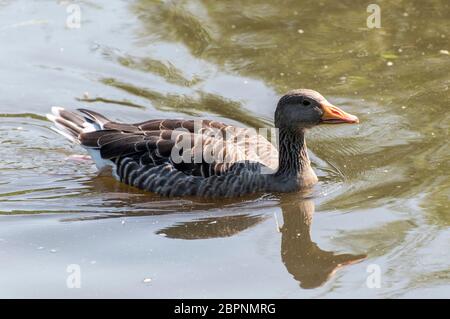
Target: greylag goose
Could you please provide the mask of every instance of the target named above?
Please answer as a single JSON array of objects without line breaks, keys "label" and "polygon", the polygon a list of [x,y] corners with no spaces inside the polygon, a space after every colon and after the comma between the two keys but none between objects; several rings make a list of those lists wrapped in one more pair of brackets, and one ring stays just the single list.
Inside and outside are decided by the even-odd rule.
[{"label": "greylag goose", "polygon": [[305,131],[314,126],[325,123],[358,123],[358,118],[343,111],[330,103],[318,92],[306,89],[291,90],[279,100],[275,113],[275,126],[278,130],[278,149],[267,139],[248,128],[237,127],[214,121],[178,120],[159,119],[133,124],[125,124],[111,121],[102,115],[90,110],[80,109],[75,113],[59,107],[52,107],[52,114],[46,115],[55,125],[55,130],[73,142],[82,146],[89,152],[99,171],[110,170],[113,176],[120,181],[144,190],[168,196],[234,197],[257,192],[292,192],[314,185],[318,180],[310,165],[305,140]]}]

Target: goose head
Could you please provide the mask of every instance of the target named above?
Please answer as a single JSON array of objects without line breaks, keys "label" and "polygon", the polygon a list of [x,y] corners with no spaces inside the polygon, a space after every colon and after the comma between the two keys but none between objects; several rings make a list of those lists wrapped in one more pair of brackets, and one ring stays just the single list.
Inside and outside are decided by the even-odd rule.
[{"label": "goose head", "polygon": [[296,131],[299,129],[309,128],[321,124],[359,123],[359,121],[357,117],[346,112],[328,102],[321,94],[313,90],[305,89],[298,89],[287,92],[279,101],[275,113],[275,126],[281,129],[283,128],[292,131]]}]

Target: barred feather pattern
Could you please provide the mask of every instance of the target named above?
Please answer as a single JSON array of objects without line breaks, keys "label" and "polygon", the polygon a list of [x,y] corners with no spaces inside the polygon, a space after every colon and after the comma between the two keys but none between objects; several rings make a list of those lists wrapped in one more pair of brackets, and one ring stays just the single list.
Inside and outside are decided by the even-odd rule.
[{"label": "barred feather pattern", "polygon": [[217,197],[236,197],[251,193],[265,190],[267,185],[267,176],[259,174],[260,167],[260,163],[235,163],[227,172],[220,175],[211,175],[207,177],[190,175],[178,169],[169,161],[156,165],[151,164],[145,165],[139,158],[133,157],[126,157],[117,159],[117,174],[122,182],[138,188],[165,196],[186,196]]}]

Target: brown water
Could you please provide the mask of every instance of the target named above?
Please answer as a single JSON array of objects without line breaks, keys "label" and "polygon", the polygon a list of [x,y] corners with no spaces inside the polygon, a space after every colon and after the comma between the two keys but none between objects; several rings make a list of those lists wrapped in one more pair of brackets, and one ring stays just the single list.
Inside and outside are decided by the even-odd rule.
[{"label": "brown water", "polygon": [[[367,29],[367,1],[284,1],[273,4],[268,1],[80,1],[81,29],[66,28],[68,1],[0,1],[0,297],[273,297],[277,298],[338,297],[450,297],[449,128],[450,14],[449,1],[380,1],[382,29]],[[84,106],[100,111],[113,118],[131,121],[165,117],[206,118],[255,127],[270,126],[276,101],[284,91],[302,87],[318,90],[333,103],[360,117],[361,125],[325,126],[311,130],[308,141],[313,163],[320,180],[313,194],[266,195],[227,201],[165,199],[133,189],[97,175],[92,163],[75,160],[72,155],[84,153],[50,130],[50,124],[44,116],[53,104],[73,108]],[[78,264],[81,270],[81,289],[70,289],[66,287],[67,265]],[[366,282],[373,264],[380,269],[380,288],[369,288]]]}]

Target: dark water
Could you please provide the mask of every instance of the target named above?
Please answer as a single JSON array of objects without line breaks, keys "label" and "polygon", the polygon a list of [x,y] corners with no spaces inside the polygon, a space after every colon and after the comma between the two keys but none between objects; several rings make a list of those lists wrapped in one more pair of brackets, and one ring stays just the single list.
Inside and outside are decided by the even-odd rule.
[{"label": "dark water", "polygon": [[[449,130],[450,13],[448,1],[381,1],[381,29],[367,29],[367,1],[239,1],[80,1],[81,29],[66,28],[68,1],[0,1],[0,297],[273,297],[277,298],[332,297],[450,297]],[[255,127],[271,126],[276,99],[286,90],[303,87],[318,90],[335,104],[360,117],[360,125],[318,127],[311,131],[308,140],[314,167],[321,180],[312,194],[267,195],[226,201],[165,199],[124,186],[108,178],[96,177],[94,166],[73,156],[84,152],[50,130],[50,124],[44,116],[53,104],[71,108],[85,106],[126,122],[165,117],[206,118]],[[67,265],[80,265],[81,289],[67,289]],[[369,288],[366,282],[373,267],[380,269],[380,288]]]}]

